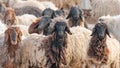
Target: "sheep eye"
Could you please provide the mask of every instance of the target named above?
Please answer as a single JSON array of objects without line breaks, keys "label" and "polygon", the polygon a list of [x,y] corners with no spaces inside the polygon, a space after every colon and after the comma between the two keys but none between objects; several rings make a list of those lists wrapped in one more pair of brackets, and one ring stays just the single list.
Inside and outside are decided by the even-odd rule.
[{"label": "sheep eye", "polygon": [[103,19],[99,19],[99,21],[105,21]]}]

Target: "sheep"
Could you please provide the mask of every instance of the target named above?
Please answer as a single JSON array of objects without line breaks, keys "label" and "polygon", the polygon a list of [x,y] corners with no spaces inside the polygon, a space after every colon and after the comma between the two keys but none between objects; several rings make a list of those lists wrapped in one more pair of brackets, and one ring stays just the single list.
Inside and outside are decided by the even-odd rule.
[{"label": "sheep", "polygon": [[[68,66],[72,68],[82,68],[84,65],[86,59],[87,49],[87,44],[88,40],[90,37],[91,31],[88,30],[88,29],[78,26],[79,27],[74,27],[69,29],[69,27],[67,25],[66,21],[62,20],[56,20],[56,22],[54,26],[53,25],[53,30],[51,35],[46,36],[42,35],[31,35],[25,39],[23,41],[23,46],[24,46],[21,51],[22,51],[22,65],[20,65],[24,68],[30,67],[34,67],[51,68],[61,68],[61,66],[66,67]],[[26,43],[29,42],[31,43]]]},{"label": "sheep", "polygon": [[69,19],[68,25],[71,27],[77,26],[81,26],[84,27],[84,19],[82,10],[77,7],[73,6],[73,8],[72,6],[67,17],[65,18],[68,19]]},{"label": "sheep", "polygon": [[50,16],[52,19],[55,18],[55,14],[53,9],[47,8],[42,12],[42,16]]},{"label": "sheep", "polygon": [[[37,16],[35,17],[40,17],[42,12],[45,8],[43,5],[39,4],[39,2],[35,1],[26,1],[12,0],[13,1],[9,0],[11,1],[6,1],[5,4],[7,3],[9,6],[5,6],[6,7],[10,7],[14,9],[17,16],[20,15],[27,14],[31,14]],[[2,6],[3,9],[5,7],[3,6]],[[10,3],[11,3],[11,4],[10,5]]]},{"label": "sheep", "polygon": [[51,18],[47,16],[45,16],[37,18],[35,22],[34,22],[29,26],[28,31],[30,34],[34,33],[41,34],[43,31],[43,35],[48,35],[49,34],[48,31],[48,27],[51,22],[52,22]]},{"label": "sheep", "polygon": [[97,23],[93,29],[91,36],[92,36],[90,40],[89,45],[87,52],[88,57],[87,55],[88,60],[87,58],[88,64],[88,68],[93,68],[92,65],[93,63],[96,67],[97,68],[102,68],[100,67],[104,66],[104,68],[119,68],[119,57],[120,51],[119,53],[120,46],[118,45],[120,45],[118,41],[114,38],[108,38],[111,37],[108,30],[107,25],[104,23]]},{"label": "sheep", "polygon": [[15,8],[14,7],[15,13],[17,16],[25,14],[30,14],[35,16],[38,17],[42,16],[42,9],[41,11],[38,7],[28,6],[23,6],[25,7]]},{"label": "sheep", "polygon": [[16,16],[14,11],[15,10],[11,8],[7,8],[5,14],[3,18],[4,23],[8,25],[10,25],[17,24],[15,25],[19,24],[28,26],[37,18],[33,15],[25,14],[21,16]]},{"label": "sheep", "polygon": [[120,15],[115,16],[111,16],[107,15],[108,16],[102,16],[98,18],[98,22],[102,23],[106,23],[106,24],[108,27],[108,29],[117,39],[118,40],[120,41],[119,29],[120,31],[119,23],[120,19],[119,21],[120,17]]},{"label": "sheep", "polygon": [[[0,44],[1,48],[0,49],[1,53],[0,51],[0,58],[1,62],[0,60],[0,66],[3,68],[9,68],[7,67],[11,68],[15,68],[19,67],[17,66],[19,63],[18,59],[19,61],[20,59],[20,54],[19,56],[20,52],[19,54],[21,42],[22,38],[21,40],[22,36],[22,33],[19,27],[9,27],[4,33],[3,37],[0,38],[0,40],[4,39],[4,41],[2,43],[3,45]],[[11,67],[14,65],[15,65],[15,67]]]},{"label": "sheep", "polygon": [[5,13],[3,17],[3,20],[5,24],[10,25],[14,23],[16,18],[15,16],[16,16],[14,12],[14,9],[8,7],[8,8],[5,9]]}]

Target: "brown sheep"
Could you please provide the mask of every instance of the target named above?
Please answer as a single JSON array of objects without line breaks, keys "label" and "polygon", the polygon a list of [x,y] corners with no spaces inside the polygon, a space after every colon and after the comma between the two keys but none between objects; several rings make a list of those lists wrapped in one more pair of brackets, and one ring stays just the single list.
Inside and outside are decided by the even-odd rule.
[{"label": "brown sheep", "polygon": [[5,11],[5,13],[3,17],[3,20],[5,24],[10,25],[14,24],[14,23],[16,19],[15,15],[16,17],[14,10],[14,9],[7,7]]},{"label": "brown sheep", "polygon": [[20,54],[20,46],[19,46],[21,43],[22,33],[19,27],[7,27],[9,28],[5,31],[4,35],[5,33],[4,40],[4,45],[2,50],[0,51],[3,51],[4,54],[0,54],[2,55],[0,56],[5,58],[2,58],[1,65],[3,68],[17,68],[19,66]]},{"label": "brown sheep", "polygon": [[5,32],[5,41],[4,41],[7,46],[8,54],[11,56],[9,57],[14,57],[15,56],[15,52],[19,47],[19,45],[21,41],[22,37],[22,33],[19,27],[9,27]]},{"label": "brown sheep", "polygon": [[[119,62],[119,52],[116,52],[117,51],[118,51],[120,47],[119,46],[119,42],[117,41],[113,38],[108,38],[111,37],[108,30],[107,25],[103,23],[99,23],[97,24],[96,24],[91,35],[92,36],[90,41],[87,56],[88,54],[88,61],[90,65],[89,64],[88,68],[91,68],[92,65],[90,64],[95,64],[96,66],[96,68],[101,68],[103,64],[104,65],[108,65],[109,66],[110,64],[110,68],[119,68],[119,64],[118,66]],[[109,37],[106,36],[108,35]],[[116,53],[114,53],[115,51]],[[106,66],[105,68],[107,68]]]}]

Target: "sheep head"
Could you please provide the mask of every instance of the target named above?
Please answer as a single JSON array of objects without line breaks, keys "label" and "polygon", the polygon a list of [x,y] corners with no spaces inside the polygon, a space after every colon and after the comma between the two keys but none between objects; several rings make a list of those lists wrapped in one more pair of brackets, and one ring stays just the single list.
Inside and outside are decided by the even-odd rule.
[{"label": "sheep head", "polygon": [[103,16],[99,17],[98,22],[100,23],[104,23],[108,24],[109,23],[113,23],[113,21],[114,21],[110,15],[106,15],[108,16]]},{"label": "sheep head", "polygon": [[9,44],[14,45],[18,44],[21,40],[22,37],[22,33],[19,27],[9,27],[5,32],[5,44],[6,42],[9,46]]},{"label": "sheep head", "polygon": [[58,17],[56,16],[60,16],[64,15],[64,11],[62,7],[60,10],[58,10],[54,11],[55,16]]},{"label": "sheep head", "polygon": [[78,9],[80,8],[75,7],[71,7],[70,11],[66,19],[72,19],[73,26],[76,26],[80,24],[81,23],[76,23],[80,20],[81,21],[84,21],[83,17],[83,13],[82,10]]},{"label": "sheep head", "polygon": [[66,32],[71,35],[72,35],[72,34],[69,28],[65,22],[58,22],[60,21],[56,22],[56,23],[53,28],[54,28],[52,32],[53,33],[55,33],[56,37],[57,40],[61,40],[61,41],[65,38],[66,34]]},{"label": "sheep head", "polygon": [[14,10],[15,9],[10,8],[6,8],[5,15],[4,13],[3,19],[5,24],[9,25],[13,25],[15,22],[16,18],[15,15],[16,17]]},{"label": "sheep head", "polygon": [[91,36],[97,36],[99,39],[100,40],[104,39],[106,37],[106,33],[109,37],[111,37],[108,30],[107,25],[104,23],[97,23],[93,29]]},{"label": "sheep head", "polygon": [[52,18],[52,19],[56,17],[53,9],[47,8],[42,12],[42,16],[48,16]]}]

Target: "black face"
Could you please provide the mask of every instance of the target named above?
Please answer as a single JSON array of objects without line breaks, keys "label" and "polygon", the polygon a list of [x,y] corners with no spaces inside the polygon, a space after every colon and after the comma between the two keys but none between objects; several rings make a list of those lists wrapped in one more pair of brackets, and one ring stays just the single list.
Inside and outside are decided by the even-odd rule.
[{"label": "black face", "polygon": [[42,12],[42,16],[48,16],[52,18],[53,19],[55,17],[54,10],[50,9],[51,8],[47,8]]},{"label": "black face", "polygon": [[70,30],[65,22],[57,22],[54,27],[53,33],[54,31],[55,33],[57,38],[61,39],[64,38],[66,33],[65,32],[69,33],[71,36],[72,32],[71,34]]},{"label": "black face", "polygon": [[60,10],[56,10],[55,13],[56,18],[58,16],[64,15],[64,11],[62,7]]},{"label": "black face", "polygon": [[74,18],[72,19],[77,20],[81,18],[82,16],[82,12],[79,8],[75,7],[71,7],[69,14],[68,13],[67,19],[70,18]]},{"label": "black face", "polygon": [[38,29],[41,30],[43,30],[49,26],[49,25],[52,21],[50,17],[45,16],[43,17],[42,18],[39,23],[38,25]]},{"label": "black face", "polygon": [[105,23],[99,23],[97,24],[96,24],[94,28],[91,36],[96,35],[97,35],[97,37],[101,40],[105,38],[106,34],[110,37],[107,26]]}]

